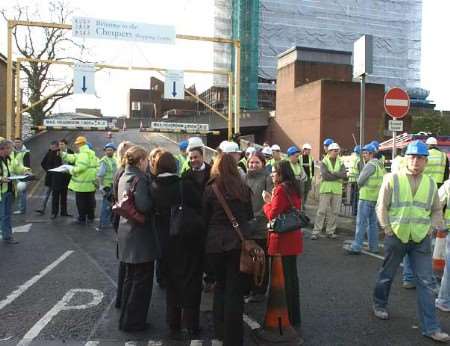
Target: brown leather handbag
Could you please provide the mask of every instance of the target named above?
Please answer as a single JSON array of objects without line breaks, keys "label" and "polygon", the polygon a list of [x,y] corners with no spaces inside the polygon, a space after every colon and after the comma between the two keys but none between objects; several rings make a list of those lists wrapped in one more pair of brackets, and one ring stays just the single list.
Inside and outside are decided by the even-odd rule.
[{"label": "brown leather handbag", "polygon": [[261,286],[264,280],[265,272],[265,257],[264,250],[253,240],[246,240],[241,232],[239,224],[230,209],[223,195],[216,184],[213,184],[212,187],[214,192],[232,225],[233,228],[236,232],[241,241],[240,267],[240,271],[244,273],[252,275],[256,286]]},{"label": "brown leather handbag", "polygon": [[119,201],[115,203],[112,207],[112,211],[118,215],[132,222],[143,225],[145,222],[145,216],[136,209],[134,197],[134,193],[136,189],[137,182],[139,181],[139,177],[135,177],[126,191],[125,190],[121,199],[119,196]]}]

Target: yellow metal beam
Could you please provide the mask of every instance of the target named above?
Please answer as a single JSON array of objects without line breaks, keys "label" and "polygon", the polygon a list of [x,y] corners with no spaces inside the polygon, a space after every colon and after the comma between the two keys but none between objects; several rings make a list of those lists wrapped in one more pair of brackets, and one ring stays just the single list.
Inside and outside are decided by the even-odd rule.
[{"label": "yellow metal beam", "polygon": [[21,138],[22,133],[21,108],[21,104],[22,100],[21,99],[20,78],[21,65],[20,61],[16,61],[16,85],[15,104],[16,108],[15,117],[15,138]]},{"label": "yellow metal beam", "polygon": [[13,106],[13,72],[12,49],[12,31],[13,27],[11,21],[8,21],[7,24],[8,28],[7,29],[7,65],[6,88],[6,123],[5,121],[6,129],[5,134],[6,138],[10,139],[12,135],[12,128]]}]

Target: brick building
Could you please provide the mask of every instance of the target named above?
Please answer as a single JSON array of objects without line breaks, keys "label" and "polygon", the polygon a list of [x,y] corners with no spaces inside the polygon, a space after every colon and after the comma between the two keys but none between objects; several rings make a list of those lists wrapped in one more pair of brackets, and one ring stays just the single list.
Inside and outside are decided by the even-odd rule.
[{"label": "brick building", "polygon": [[[267,130],[266,137],[272,143],[278,143],[284,151],[289,146],[294,144],[300,146],[307,141],[313,148],[313,157],[319,158],[322,148],[322,141],[329,136],[339,143],[343,149],[351,150],[354,145],[353,134],[358,141],[359,138],[360,84],[352,81],[351,52],[343,52],[299,47],[295,47],[279,55],[276,100],[276,114]],[[366,84],[366,110],[365,125],[366,141],[374,139],[382,139],[384,114],[383,100],[385,89],[383,84]]]}]

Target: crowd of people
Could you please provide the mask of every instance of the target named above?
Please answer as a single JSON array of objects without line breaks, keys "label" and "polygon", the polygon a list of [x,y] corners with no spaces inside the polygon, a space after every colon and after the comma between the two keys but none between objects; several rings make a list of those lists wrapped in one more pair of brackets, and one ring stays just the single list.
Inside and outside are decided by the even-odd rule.
[{"label": "crowd of people", "polygon": [[[39,213],[44,215],[48,201],[52,196],[51,218],[68,217],[67,200],[68,189],[75,192],[78,215],[75,220],[76,225],[88,225],[94,223],[97,189],[102,193],[102,203],[97,231],[114,228],[119,263],[116,308],[120,309],[119,329],[130,333],[148,329],[147,317],[150,306],[154,278],[166,292],[166,319],[169,337],[175,339],[195,339],[201,331],[200,310],[202,291],[214,293],[213,306],[214,335],[226,345],[242,345],[244,303],[265,301],[268,288],[270,259],[274,256],[281,256],[285,281],[285,291],[290,324],[297,327],[301,322],[297,258],[303,251],[303,232],[300,228],[286,232],[275,231],[270,222],[293,209],[303,210],[315,176],[315,161],[311,155],[311,145],[291,146],[284,155],[278,145],[250,146],[243,152],[235,141],[222,141],[212,161],[206,163],[204,142],[197,136],[179,142],[179,153],[175,155],[165,148],[157,147],[151,151],[127,141],[116,146],[110,142],[104,146],[104,156],[99,160],[85,137],[81,136],[74,141],[75,152],[70,150],[66,140],[52,142],[41,164],[46,173],[45,184],[48,188]],[[379,143],[375,141],[361,147],[355,146],[350,167],[343,165],[340,146],[331,139],[325,139],[323,157],[318,163],[320,175],[319,200],[311,241],[323,238],[336,239],[337,217],[340,208],[344,181],[351,183],[352,201],[356,215],[355,240],[343,243],[347,254],[360,255],[367,235],[369,253],[379,253],[379,229],[384,233],[384,262],[379,272],[373,295],[373,314],[380,319],[389,319],[387,304],[392,282],[396,271],[403,261],[403,288],[417,288],[419,317],[423,334],[436,341],[449,341],[450,337],[440,329],[435,310],[450,312],[450,267],[446,266],[442,279],[438,299],[433,299],[437,281],[432,269],[432,237],[434,231],[447,231],[450,224],[450,186],[448,156],[438,148],[436,138],[430,137],[426,142],[416,141],[410,143],[391,163],[391,173],[386,173],[384,156],[379,152]],[[30,173],[28,151],[19,139],[13,142],[0,138],[0,212],[3,240],[7,244],[17,243],[12,236],[11,217],[13,200],[17,199],[17,214],[26,211],[26,189],[13,180],[14,175]],[[239,271],[244,240],[250,252],[266,258],[262,283],[255,283],[249,275]]]}]

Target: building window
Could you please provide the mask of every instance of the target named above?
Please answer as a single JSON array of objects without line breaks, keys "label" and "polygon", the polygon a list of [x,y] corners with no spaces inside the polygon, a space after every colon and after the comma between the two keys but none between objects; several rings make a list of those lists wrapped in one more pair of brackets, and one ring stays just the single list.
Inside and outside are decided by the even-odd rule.
[{"label": "building window", "polygon": [[132,101],[131,107],[132,109],[132,111],[140,111],[141,109],[141,102],[137,101]]}]

